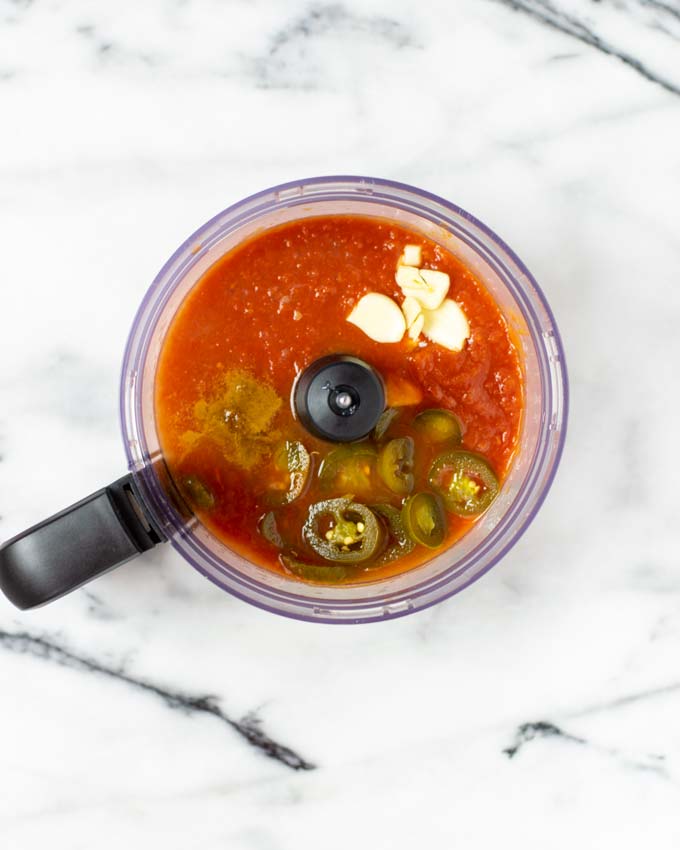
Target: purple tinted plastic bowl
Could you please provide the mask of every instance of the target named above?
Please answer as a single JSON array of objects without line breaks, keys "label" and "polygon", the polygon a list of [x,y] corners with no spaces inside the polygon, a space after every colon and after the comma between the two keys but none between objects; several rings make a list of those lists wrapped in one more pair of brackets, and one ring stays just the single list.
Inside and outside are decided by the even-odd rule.
[{"label": "purple tinted plastic bowl", "polygon": [[[147,292],[135,318],[125,352],[121,382],[121,421],[126,454],[147,507],[177,550],[196,569],[227,592],[268,611],[303,620],[327,623],[356,623],[383,620],[418,611],[458,593],[489,570],[506,554],[536,516],[556,473],[564,444],[568,405],[568,385],[563,349],[551,310],[531,274],[507,245],[473,216],[448,201],[407,185],[375,178],[342,176],[314,178],[283,184],[251,196],[220,213],[195,232],[166,263]],[[327,214],[365,215],[390,220],[431,238],[460,258],[483,281],[503,311],[520,348],[525,380],[525,404],[519,448],[508,476],[492,506],[460,541],[422,566],[404,574],[356,586],[321,587],[300,582],[261,568],[218,541],[204,526],[179,513],[163,485],[165,469],[156,426],[153,401],[156,366],[164,336],[181,302],[204,272],[224,253],[259,231],[291,220]]]}]

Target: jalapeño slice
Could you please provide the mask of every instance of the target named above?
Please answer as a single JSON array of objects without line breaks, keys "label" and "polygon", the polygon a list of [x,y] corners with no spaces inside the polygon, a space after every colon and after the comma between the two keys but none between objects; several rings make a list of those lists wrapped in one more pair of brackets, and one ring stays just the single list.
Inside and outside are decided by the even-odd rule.
[{"label": "jalape\u00f1o slice", "polygon": [[437,444],[443,443],[460,444],[462,437],[462,430],[459,418],[449,411],[442,409],[427,409],[418,414],[414,420],[414,425],[426,438],[429,442]]},{"label": "jalape\u00f1o slice", "polygon": [[415,543],[407,533],[402,522],[400,510],[389,504],[379,504],[370,506],[372,511],[383,518],[388,527],[389,536],[387,548],[371,566],[375,567],[382,566],[412,552],[415,547]]},{"label": "jalape\u00f1o slice", "polygon": [[280,555],[281,561],[286,568],[297,577],[310,581],[321,583],[336,583],[345,579],[348,574],[347,568],[343,566],[323,566],[306,563],[291,555]]},{"label": "jalape\u00f1o slice", "polygon": [[370,493],[374,486],[373,478],[377,452],[374,446],[366,442],[341,446],[331,451],[324,460],[319,473],[319,480],[322,487],[325,491],[335,490],[344,493]]},{"label": "jalape\u00f1o slice", "polygon": [[277,471],[284,474],[283,481],[277,482],[276,489],[272,488],[269,501],[280,504],[286,504],[295,500],[304,492],[309,476],[311,464],[310,456],[304,445],[297,441],[287,441],[278,446],[274,453],[273,460],[274,466]]},{"label": "jalape\u00f1o slice", "polygon": [[454,450],[443,454],[436,458],[429,473],[429,484],[443,497],[447,510],[464,517],[475,516],[487,509],[497,495],[499,487],[498,479],[489,462],[482,455],[462,450]]},{"label": "jalape\u00f1o slice", "polygon": [[263,538],[272,545],[279,549],[284,549],[284,542],[278,529],[275,512],[269,512],[261,518],[259,525],[259,531]]},{"label": "jalape\u00f1o slice", "polygon": [[372,433],[373,438],[379,443],[386,435],[391,426],[400,415],[400,408],[386,408],[379,418]]},{"label": "jalape\u00f1o slice", "polygon": [[185,496],[193,506],[201,510],[211,510],[215,505],[215,498],[213,492],[203,480],[195,475],[189,475],[182,478],[179,483],[182,491]]},{"label": "jalape\u00f1o slice", "polygon": [[378,469],[381,477],[387,486],[394,492],[401,495],[406,495],[412,491],[415,479],[413,474],[414,452],[414,441],[410,436],[390,440],[381,450],[378,461]]},{"label": "jalape\u00f1o slice", "polygon": [[431,493],[422,492],[409,497],[403,506],[401,515],[404,526],[409,536],[414,542],[430,548],[437,548],[444,542],[447,526],[446,518],[443,508],[439,499]]},{"label": "jalape\u00f1o slice", "polygon": [[309,509],[308,516],[303,528],[303,536],[308,545],[325,560],[341,564],[359,564],[378,555],[385,541],[385,531],[373,512],[367,506],[351,501],[348,497],[321,501],[312,505]]}]

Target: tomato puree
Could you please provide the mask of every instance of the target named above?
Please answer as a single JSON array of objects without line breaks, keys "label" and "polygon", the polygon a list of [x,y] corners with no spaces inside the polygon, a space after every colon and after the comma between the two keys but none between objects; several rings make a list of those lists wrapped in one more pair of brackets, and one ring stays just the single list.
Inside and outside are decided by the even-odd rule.
[{"label": "tomato puree", "polygon": [[[388,405],[401,411],[390,427],[390,438],[412,435],[415,414],[431,407],[454,412],[463,426],[462,448],[484,455],[501,482],[507,473],[519,440],[523,402],[522,364],[503,315],[485,287],[462,262],[436,243],[385,220],[355,216],[329,216],[298,220],[258,234],[220,258],[189,292],[169,327],[160,356],[155,385],[155,407],[162,450],[171,475],[202,522],[222,541],[261,566],[289,575],[278,546],[262,536],[262,517],[275,510],[278,535],[300,556],[319,563],[306,548],[301,532],[310,506],[322,498],[346,496],[339,483],[335,492],[325,491],[317,474],[333,445],[310,435],[294,416],[289,398],[296,378],[310,363],[327,354],[351,354],[368,362],[381,373],[386,385]],[[450,351],[425,339],[378,344],[346,319],[360,298],[368,292],[379,292],[401,303],[403,296],[395,280],[395,268],[406,243],[422,246],[422,266],[446,272],[450,278],[449,296],[465,311],[471,333],[461,352]],[[302,443],[311,459],[303,492],[288,504],[271,498],[288,487],[288,471],[276,459],[283,440]],[[367,581],[413,568],[437,554],[420,544],[403,557],[377,568],[352,573],[352,581]],[[428,471],[441,448],[416,440],[415,491],[428,490]],[[369,492],[349,494],[365,504],[388,503],[400,510],[403,500],[374,475]],[[475,520],[448,514],[445,546],[454,543]]]}]

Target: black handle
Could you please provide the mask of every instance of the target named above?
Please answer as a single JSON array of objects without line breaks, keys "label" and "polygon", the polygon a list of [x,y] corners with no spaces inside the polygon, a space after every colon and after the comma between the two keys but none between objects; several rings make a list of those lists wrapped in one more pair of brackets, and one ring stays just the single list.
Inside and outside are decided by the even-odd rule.
[{"label": "black handle", "polygon": [[0,547],[0,589],[19,609],[29,609],[56,599],[165,540],[165,536],[146,515],[132,476],[128,475],[13,538]]}]

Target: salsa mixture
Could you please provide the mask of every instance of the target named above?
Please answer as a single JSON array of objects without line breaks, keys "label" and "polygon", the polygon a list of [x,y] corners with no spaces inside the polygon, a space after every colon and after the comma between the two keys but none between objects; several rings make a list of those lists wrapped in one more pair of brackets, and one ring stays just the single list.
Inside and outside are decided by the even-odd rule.
[{"label": "salsa mixture", "polygon": [[[161,350],[155,385],[155,407],[162,450],[175,485],[199,520],[222,542],[261,566],[303,581],[353,583],[371,581],[418,567],[462,536],[493,501],[511,464],[519,436],[523,403],[521,362],[501,312],[486,289],[460,261],[436,243],[385,220],[356,216],[326,216],[298,220],[256,235],[219,259],[190,291],[171,323]],[[315,437],[300,424],[290,401],[296,378],[315,360],[331,354],[352,354],[376,368],[385,383],[387,406],[372,433],[357,443],[329,443]]]}]

